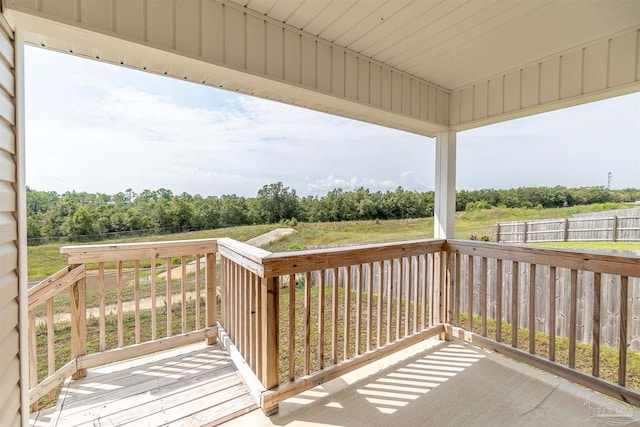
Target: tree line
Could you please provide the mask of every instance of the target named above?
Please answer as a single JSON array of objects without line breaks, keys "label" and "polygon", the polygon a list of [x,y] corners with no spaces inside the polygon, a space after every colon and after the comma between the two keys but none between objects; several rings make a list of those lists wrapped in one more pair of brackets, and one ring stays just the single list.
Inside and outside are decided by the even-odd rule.
[{"label": "tree line", "polygon": [[[255,197],[243,197],[236,194],[204,197],[185,193],[177,195],[167,189],[145,190],[138,194],[130,189],[113,195],[72,191],[61,194],[51,191],[39,191],[27,187],[27,233],[32,242],[44,237],[62,237],[79,240],[83,237],[113,233],[146,230],[165,233],[287,221],[295,225],[298,221],[309,222],[415,218],[432,216],[434,211],[434,192],[408,191],[399,186],[395,191],[373,192],[365,188],[349,191],[335,189],[322,196],[299,197],[294,190],[279,182],[262,186]],[[456,207],[457,211],[482,209],[502,206],[512,208],[547,208],[611,202],[632,202],[640,199],[640,189],[609,190],[603,187],[568,188],[558,187],[525,187],[504,190],[488,189],[457,192]]]}]

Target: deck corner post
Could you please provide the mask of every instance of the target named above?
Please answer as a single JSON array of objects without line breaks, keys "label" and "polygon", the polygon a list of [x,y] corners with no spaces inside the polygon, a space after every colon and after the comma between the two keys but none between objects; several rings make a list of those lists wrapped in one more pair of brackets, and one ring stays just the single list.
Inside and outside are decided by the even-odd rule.
[{"label": "deck corner post", "polygon": [[[70,290],[71,294],[71,308],[70,312],[71,318],[71,355],[74,360],[81,356],[86,355],[87,351],[86,308],[86,272],[82,276],[78,281],[72,285]],[[85,368],[77,370],[71,377],[75,380],[86,377],[87,372]],[[71,269],[80,266],[75,264],[70,266]]]},{"label": "deck corner post", "polygon": [[[262,289],[260,293],[261,303],[260,323],[262,340],[260,347],[261,370],[262,370],[261,380],[266,390],[271,390],[279,385],[279,300],[278,277],[262,277],[261,282]],[[265,412],[272,412],[273,408],[262,407]]]},{"label": "deck corner post", "polygon": [[[206,271],[205,279],[206,281],[206,326],[209,328],[216,328],[217,318],[217,294],[216,271],[216,253],[206,253],[205,267]],[[218,334],[215,335],[206,339],[207,345],[213,345],[217,343]]]}]

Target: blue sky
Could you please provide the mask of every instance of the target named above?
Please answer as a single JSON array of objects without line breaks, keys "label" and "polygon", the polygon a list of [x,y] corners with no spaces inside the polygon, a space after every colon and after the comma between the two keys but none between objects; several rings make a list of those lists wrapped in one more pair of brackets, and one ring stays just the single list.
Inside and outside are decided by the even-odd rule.
[{"label": "blue sky", "polygon": [[[207,195],[235,194],[253,197],[264,184],[281,181],[301,195],[322,195],[334,188],[349,190],[363,186],[375,191],[393,190],[400,185],[409,190],[434,190],[435,140],[411,134],[221,90],[27,46],[25,54],[26,80],[26,111],[27,185],[37,190],[102,192],[112,194],[131,188],[135,190],[167,188],[174,192]],[[458,133],[457,189],[506,188],[525,186],[606,186],[608,172],[612,172],[612,188],[640,187],[640,93]]]}]

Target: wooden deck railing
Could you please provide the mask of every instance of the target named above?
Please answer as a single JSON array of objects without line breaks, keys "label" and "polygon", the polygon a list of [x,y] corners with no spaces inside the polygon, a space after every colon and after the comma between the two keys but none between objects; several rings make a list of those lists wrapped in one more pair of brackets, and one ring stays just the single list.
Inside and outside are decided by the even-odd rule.
[{"label": "wooden deck railing", "polygon": [[[41,398],[50,393],[68,377],[83,378],[88,368],[125,359],[200,340],[215,343],[217,338],[216,317],[216,258],[217,247],[215,239],[132,244],[62,247],[61,252],[68,255],[69,266],[29,290],[28,302],[30,354],[30,400],[34,409]],[[47,364],[38,369],[38,346],[46,348]],[[62,308],[70,307],[70,311],[55,313],[58,300]],[[70,354],[54,353],[69,347],[69,334],[71,350]]]},{"label": "wooden deck railing", "polygon": [[441,262],[443,258],[444,240],[430,240],[358,247],[274,254],[226,239],[218,241],[222,267],[221,284],[222,306],[221,322],[245,359],[267,390],[262,396],[263,409],[267,412],[274,410],[281,401],[325,381],[343,374],[428,337],[444,333],[444,312],[441,308]]},{"label": "wooden deck railing", "polygon": [[[446,250],[452,254],[450,268],[452,272],[450,286],[452,298],[450,306],[451,317],[447,329],[455,336],[514,358],[640,407],[640,370],[629,371],[627,360],[629,349],[628,332],[631,319],[629,307],[640,304],[640,295],[633,296],[629,291],[629,277],[640,278],[640,258],[537,248],[471,241],[448,240]],[[601,338],[603,328],[614,328],[618,334],[617,352],[604,347]],[[579,316],[592,319],[589,343],[580,343],[578,337]],[[605,292],[608,297],[617,299],[618,311],[604,310],[603,299]],[[615,285],[620,287],[615,294],[606,289]],[[634,381],[635,390],[626,386],[629,379]],[[606,361],[607,373],[600,368]]]},{"label": "wooden deck railing", "polygon": [[[274,254],[230,239],[196,241],[67,247],[61,250],[69,256],[69,267],[29,290],[29,310],[32,378],[31,403],[35,403],[71,375],[81,377],[87,368],[203,339],[213,344],[217,338],[216,254],[220,259],[219,282],[220,323],[237,351],[262,384],[261,403],[265,412],[275,411],[282,400],[432,336],[447,338],[454,336],[493,350],[639,406],[638,373],[627,364],[631,300],[640,301],[629,287],[629,277],[640,277],[640,258],[609,256],[472,241],[430,240]],[[603,347],[601,338],[604,328],[616,328],[618,335],[614,378],[609,377],[611,350]],[[55,327],[56,298],[66,294],[72,311],[66,320],[67,329]],[[613,279],[619,284],[617,312],[605,312],[602,302]],[[580,343],[577,318],[593,316],[590,344]],[[52,351],[70,330],[72,354],[56,357]],[[47,348],[47,363],[38,377],[37,345]]]}]

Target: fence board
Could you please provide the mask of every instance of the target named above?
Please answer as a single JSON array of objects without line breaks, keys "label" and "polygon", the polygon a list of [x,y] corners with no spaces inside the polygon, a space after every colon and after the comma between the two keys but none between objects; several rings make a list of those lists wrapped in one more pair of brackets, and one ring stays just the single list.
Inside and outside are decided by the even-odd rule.
[{"label": "fence board", "polygon": [[608,214],[610,216],[564,218],[515,222],[505,222],[497,223],[495,229],[495,241],[501,243],[524,243],[554,241],[640,241],[640,215],[630,216],[621,216]]}]

